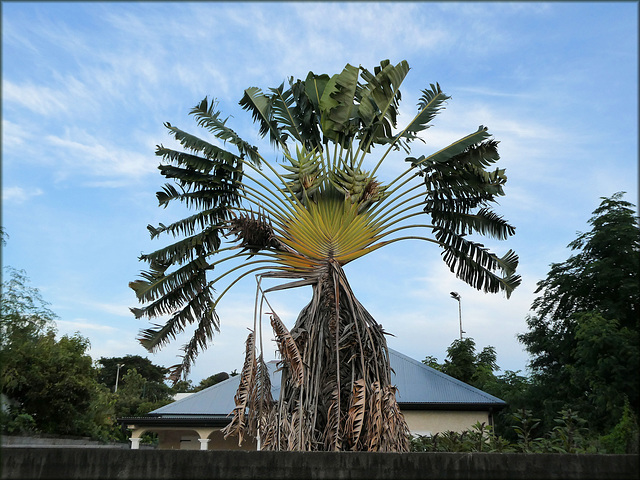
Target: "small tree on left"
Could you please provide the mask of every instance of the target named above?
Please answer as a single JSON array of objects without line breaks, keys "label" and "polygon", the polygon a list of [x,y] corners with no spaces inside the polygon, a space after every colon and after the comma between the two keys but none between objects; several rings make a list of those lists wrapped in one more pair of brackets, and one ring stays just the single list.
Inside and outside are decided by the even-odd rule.
[{"label": "small tree on left", "polygon": [[111,412],[112,406],[109,391],[97,382],[91,357],[87,353],[90,344],[87,339],[77,334],[56,339],[55,320],[56,316],[41,297],[37,289],[30,287],[25,272],[6,267],[9,279],[2,283],[0,323],[0,389],[9,406],[3,411],[2,428],[5,433],[20,433],[26,431],[60,434],[90,436],[97,438],[108,438],[112,425]]}]

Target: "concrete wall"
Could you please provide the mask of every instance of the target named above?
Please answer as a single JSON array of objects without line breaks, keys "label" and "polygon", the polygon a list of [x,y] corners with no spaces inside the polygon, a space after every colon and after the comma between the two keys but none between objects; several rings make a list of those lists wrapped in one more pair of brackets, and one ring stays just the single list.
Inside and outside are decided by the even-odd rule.
[{"label": "concrete wall", "polygon": [[462,453],[421,453],[393,454],[357,452],[349,453],[317,452],[312,453],[292,452],[208,451],[164,450],[74,449],[7,448],[2,451],[2,479],[129,479],[235,479],[267,480],[274,479],[341,479],[362,480],[393,479],[402,480],[425,479],[561,479],[565,480],[580,479],[616,480],[637,478],[640,457],[634,455],[501,454]]},{"label": "concrete wall", "polygon": [[0,447],[5,448],[18,447],[22,448],[26,447],[77,448],[113,448],[130,449],[130,442],[113,442],[105,443],[88,438],[80,438],[76,437],[72,438],[39,436],[26,436],[22,435],[16,436],[8,436],[2,435],[0,438]]}]

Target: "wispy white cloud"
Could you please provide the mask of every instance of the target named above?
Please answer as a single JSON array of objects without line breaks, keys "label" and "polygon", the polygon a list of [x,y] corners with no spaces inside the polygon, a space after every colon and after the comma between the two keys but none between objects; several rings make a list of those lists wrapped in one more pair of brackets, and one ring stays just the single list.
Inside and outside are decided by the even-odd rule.
[{"label": "wispy white cloud", "polygon": [[57,320],[56,322],[60,332],[69,333],[79,331],[81,332],[86,331],[91,331],[107,333],[111,334],[116,332],[115,328],[110,326],[90,321],[86,319],[77,319],[72,321],[66,320]]},{"label": "wispy white cloud", "polygon": [[21,204],[26,202],[30,199],[41,195],[44,193],[42,189],[36,187],[28,189],[18,186],[14,186],[10,187],[2,187],[2,199],[4,203],[10,204],[12,203]]},{"label": "wispy white cloud", "polygon": [[[95,362],[102,357],[109,358],[130,355],[139,355],[144,356],[149,354],[135,339],[133,332],[119,330],[108,336],[103,331],[99,336],[95,336],[91,339],[91,344],[90,353]],[[177,363],[176,359],[165,356],[162,358],[151,358],[152,362],[159,365],[172,365]]]},{"label": "wispy white cloud", "polygon": [[471,95],[476,98],[489,97],[495,97],[513,100],[523,101],[530,100],[535,100],[534,95],[530,92],[518,92],[499,90],[489,88],[480,86],[459,86],[455,89],[459,92],[463,92]]},{"label": "wispy white cloud", "polygon": [[128,179],[133,181],[142,176],[155,173],[157,162],[148,154],[134,152],[107,142],[102,138],[96,137],[75,128],[64,136],[49,135],[45,137],[46,143],[55,150],[55,156],[60,159],[65,167],[63,175],[80,174],[102,177]]},{"label": "wispy white cloud", "polygon": [[[157,173],[158,159],[154,157],[155,144],[149,133],[140,135],[133,131],[118,144],[106,136],[91,134],[80,125],[72,127],[62,128],[63,132],[57,134],[51,133],[54,129],[31,119],[15,122],[4,119],[3,124],[3,161],[6,166],[21,170],[28,165],[34,165],[52,172],[50,179],[56,181],[71,178],[83,178],[82,182],[87,186],[118,187],[138,182],[141,178]],[[22,197],[20,189],[5,189],[4,195],[10,195],[13,200]],[[160,135],[161,121],[156,132]],[[128,149],[125,143],[131,145]]]},{"label": "wispy white cloud", "polygon": [[131,305],[128,304],[124,305],[111,303],[97,302],[92,302],[87,304],[99,311],[107,313],[118,316],[127,317],[131,318],[132,314],[129,309]]},{"label": "wispy white cloud", "polygon": [[[455,40],[456,34],[437,23],[425,23],[425,11],[412,4],[395,4],[391,2],[361,4],[356,3],[334,4],[294,4],[293,9],[297,18],[289,20],[291,25],[299,25],[295,35],[301,39],[303,48],[298,51],[301,56],[302,63],[306,64],[309,58],[313,58],[317,69],[338,64],[343,64],[347,61],[356,65],[372,66],[378,63],[381,59],[388,58],[393,61],[398,61],[417,52],[432,52],[447,48]],[[352,33],[357,31],[357,41],[353,38]]]},{"label": "wispy white cloud", "polygon": [[20,124],[4,119],[2,121],[2,147],[4,152],[10,149],[17,148],[22,148],[27,143],[30,138],[29,132]]},{"label": "wispy white cloud", "polygon": [[10,104],[14,103],[40,115],[55,115],[67,111],[67,105],[62,99],[59,91],[48,86],[41,86],[35,85],[31,82],[19,85],[9,80],[3,80],[3,102]]}]

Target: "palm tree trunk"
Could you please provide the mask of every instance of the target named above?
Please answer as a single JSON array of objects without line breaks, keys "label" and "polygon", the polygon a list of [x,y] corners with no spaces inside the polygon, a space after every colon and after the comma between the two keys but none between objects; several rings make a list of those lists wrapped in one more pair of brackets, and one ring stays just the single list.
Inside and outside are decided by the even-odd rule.
[{"label": "palm tree trunk", "polygon": [[267,439],[262,449],[316,451],[320,450],[395,451],[408,451],[408,428],[396,402],[395,388],[390,382],[389,355],[383,329],[356,299],[340,266],[333,261],[313,287],[313,299],[301,312],[288,338],[295,343],[295,348],[284,340],[289,334],[276,316],[272,318],[282,356],[281,394],[267,425],[260,437]]}]

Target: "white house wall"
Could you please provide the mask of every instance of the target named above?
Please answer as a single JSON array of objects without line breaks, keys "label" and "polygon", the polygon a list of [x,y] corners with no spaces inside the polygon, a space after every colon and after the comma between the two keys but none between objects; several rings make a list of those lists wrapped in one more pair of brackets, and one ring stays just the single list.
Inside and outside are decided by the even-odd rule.
[{"label": "white house wall", "polygon": [[447,431],[461,432],[469,429],[477,422],[489,424],[489,413],[485,411],[425,411],[412,410],[403,412],[405,419],[410,430],[413,435],[432,435]]}]

